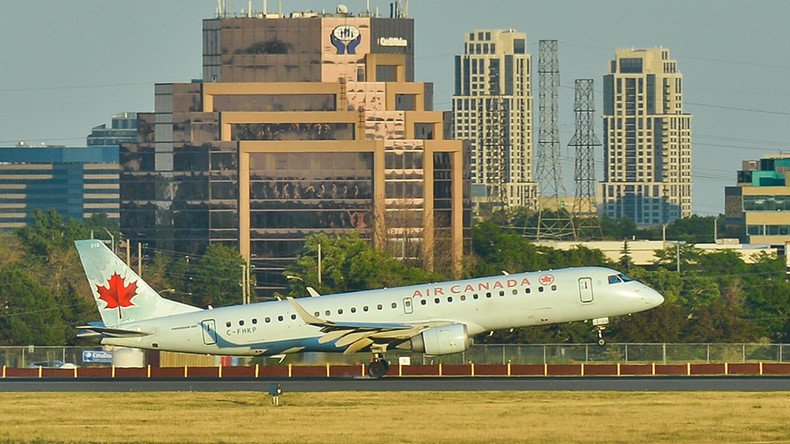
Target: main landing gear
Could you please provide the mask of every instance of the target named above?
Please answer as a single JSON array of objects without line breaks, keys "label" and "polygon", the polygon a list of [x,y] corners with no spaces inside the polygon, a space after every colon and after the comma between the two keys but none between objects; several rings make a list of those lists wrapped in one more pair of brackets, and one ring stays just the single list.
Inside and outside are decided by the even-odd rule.
[{"label": "main landing gear", "polygon": [[389,368],[390,363],[384,357],[381,353],[374,353],[373,357],[371,361],[368,366],[367,373],[370,377],[378,379],[385,375]]},{"label": "main landing gear", "polygon": [[592,320],[592,323],[595,328],[597,332],[598,338],[597,343],[599,346],[603,346],[607,343],[603,337],[603,331],[605,330],[606,326],[609,322],[609,318],[597,318]]}]

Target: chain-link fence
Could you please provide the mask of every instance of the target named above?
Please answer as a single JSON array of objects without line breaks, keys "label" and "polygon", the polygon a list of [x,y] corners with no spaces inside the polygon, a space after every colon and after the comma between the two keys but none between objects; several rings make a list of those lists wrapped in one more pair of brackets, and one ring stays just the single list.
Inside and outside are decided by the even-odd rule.
[{"label": "chain-link fence", "polygon": [[[492,344],[476,345],[462,353],[437,357],[432,357],[401,350],[393,350],[386,355],[390,361],[397,363],[401,357],[408,357],[411,364],[460,364],[464,363],[489,364],[567,364],[584,362],[597,363],[695,363],[790,362],[790,344],[680,343],[611,343],[604,346],[593,344]],[[73,364],[79,366],[110,366],[111,362],[97,362],[93,359],[88,360],[83,352],[101,350],[95,347],[50,347],[28,346],[24,347],[0,347],[0,364],[9,367],[58,367],[64,364]],[[253,363],[272,365],[282,362],[296,365],[351,364],[369,362],[370,353],[346,355],[339,353],[298,353],[281,358],[240,358],[231,360],[232,365],[245,365]],[[162,360],[164,366],[196,365],[193,358],[198,355],[168,353],[168,360]],[[220,365],[220,357],[208,359],[204,365]]]}]

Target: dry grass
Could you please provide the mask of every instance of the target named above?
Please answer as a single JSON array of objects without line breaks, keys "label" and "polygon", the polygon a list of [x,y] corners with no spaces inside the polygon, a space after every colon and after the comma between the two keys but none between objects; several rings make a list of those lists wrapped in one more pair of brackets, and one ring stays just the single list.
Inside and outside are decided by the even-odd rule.
[{"label": "dry grass", "polygon": [[281,398],[283,405],[274,408],[263,394],[250,392],[136,393],[4,393],[0,405],[0,441],[133,442],[378,442],[593,442],[676,441],[697,442],[790,441],[790,402],[786,393],[638,392],[383,392],[287,393]]}]

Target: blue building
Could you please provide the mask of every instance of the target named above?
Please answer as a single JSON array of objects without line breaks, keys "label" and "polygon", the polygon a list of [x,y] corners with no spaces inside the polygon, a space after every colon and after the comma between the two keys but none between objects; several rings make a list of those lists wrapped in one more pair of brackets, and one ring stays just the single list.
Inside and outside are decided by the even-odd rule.
[{"label": "blue building", "polygon": [[116,222],[119,218],[119,146],[74,147],[54,146],[39,147],[20,145],[15,147],[0,147],[0,231],[25,226],[31,219],[33,211],[37,209],[45,210],[54,209],[64,216],[79,219],[90,217],[95,214],[105,214]]}]

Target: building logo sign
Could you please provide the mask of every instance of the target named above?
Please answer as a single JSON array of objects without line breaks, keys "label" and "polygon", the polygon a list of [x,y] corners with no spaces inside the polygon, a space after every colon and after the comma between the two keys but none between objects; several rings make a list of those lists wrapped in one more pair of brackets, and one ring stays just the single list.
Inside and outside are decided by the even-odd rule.
[{"label": "building logo sign", "polygon": [[399,37],[382,37],[378,39],[379,46],[392,47],[404,47],[408,46],[408,42],[406,39]]},{"label": "building logo sign", "polygon": [[361,34],[358,28],[348,25],[342,25],[333,29],[330,38],[331,43],[337,50],[337,55],[348,54],[352,55],[356,53],[356,49],[361,41]]}]

